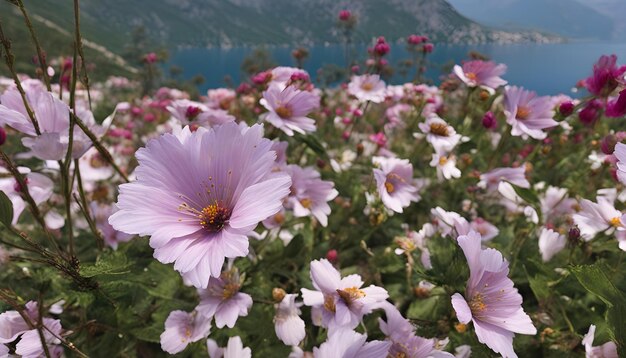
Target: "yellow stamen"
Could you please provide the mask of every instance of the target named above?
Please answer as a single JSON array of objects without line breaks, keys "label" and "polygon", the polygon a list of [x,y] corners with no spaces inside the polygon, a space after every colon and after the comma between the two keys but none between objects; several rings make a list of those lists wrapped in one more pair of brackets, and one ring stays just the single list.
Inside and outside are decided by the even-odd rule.
[{"label": "yellow stamen", "polygon": [[519,106],[516,113],[516,118],[520,120],[524,120],[527,119],[530,114],[531,113],[529,108],[524,106]]},{"label": "yellow stamen", "polygon": [[303,207],[307,209],[310,209],[312,202],[309,198],[303,198],[305,199],[301,199],[300,202]]},{"label": "yellow stamen", "polygon": [[441,156],[439,159],[439,165],[442,166],[446,164],[448,160],[446,156]]},{"label": "yellow stamen", "polygon": [[284,119],[289,118],[293,115],[293,110],[292,112],[291,108],[284,106],[279,106],[275,111],[278,116]]},{"label": "yellow stamen", "polygon": [[361,85],[361,89],[363,89],[365,91],[371,91],[373,89],[374,85],[372,83],[366,82]]},{"label": "yellow stamen", "polygon": [[445,136],[446,137],[450,135],[448,127],[445,123],[437,122],[435,123],[431,123],[430,126],[430,133],[441,136]]},{"label": "yellow stamen", "polygon": [[615,217],[611,219],[610,220],[610,225],[614,227],[619,227],[623,226],[621,222],[621,221],[620,217]]},{"label": "yellow stamen", "polygon": [[471,81],[475,81],[477,80],[477,76],[476,74],[472,72],[467,72],[469,73],[465,73],[465,76]]},{"label": "yellow stamen", "polygon": [[324,305],[323,305],[326,310],[334,313],[336,310],[334,299],[332,296],[329,295],[324,297]]},{"label": "yellow stamen", "polygon": [[389,182],[385,182],[385,184],[384,184],[386,189],[388,193],[393,193],[395,190],[395,188],[393,184]]},{"label": "yellow stamen", "polygon": [[338,289],[337,288],[337,292],[347,305],[349,305],[353,302],[361,298],[365,297],[366,293],[362,290],[361,290],[356,287],[350,287],[342,290]]},{"label": "yellow stamen", "polygon": [[476,314],[480,313],[486,309],[487,305],[484,303],[482,294],[478,293],[479,294],[474,295],[470,301],[469,304],[472,314],[476,315]]}]

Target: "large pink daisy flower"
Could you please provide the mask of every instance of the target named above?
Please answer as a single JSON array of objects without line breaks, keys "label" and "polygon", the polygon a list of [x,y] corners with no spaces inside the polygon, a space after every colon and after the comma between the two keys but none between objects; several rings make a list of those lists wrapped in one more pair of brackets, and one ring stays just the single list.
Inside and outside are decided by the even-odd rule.
[{"label": "large pink daisy flower", "polygon": [[135,172],[138,179],[131,183],[121,185],[117,204],[120,209],[108,219],[114,228],[127,233],[151,236],[150,245],[155,249],[154,256],[163,263],[174,263],[174,268],[183,274],[194,286],[206,288],[210,277],[219,277],[226,257],[230,258],[244,256],[248,253],[248,235],[259,222],[277,213],[282,208],[282,201],[289,193],[291,181],[287,174],[271,172],[276,155],[271,149],[272,142],[262,137],[263,131],[261,124],[249,127],[231,122],[213,129],[200,129],[192,134],[187,127],[181,134],[179,138],[169,133],[151,141],[136,154],[139,165]]}]

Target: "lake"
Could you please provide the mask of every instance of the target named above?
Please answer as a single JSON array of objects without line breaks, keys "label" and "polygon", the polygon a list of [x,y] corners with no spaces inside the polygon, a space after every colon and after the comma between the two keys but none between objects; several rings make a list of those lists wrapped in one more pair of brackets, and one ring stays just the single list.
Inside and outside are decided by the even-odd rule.
[{"label": "lake", "polygon": [[[429,55],[429,61],[436,66],[430,66],[426,76],[437,84],[442,74],[438,67],[442,67],[446,64],[458,63],[467,58],[468,52],[474,50],[486,55],[495,61],[507,64],[509,70],[503,77],[513,85],[519,85],[536,91],[542,95],[554,95],[560,93],[574,95],[571,90],[578,80],[587,77],[591,72],[593,63],[603,54],[617,54],[619,63],[626,64],[626,43],[598,43],[576,42],[561,44],[526,44],[504,45],[491,44],[477,45],[436,45],[433,53]],[[248,46],[228,49],[206,48],[196,48],[176,50],[171,55],[169,63],[183,68],[183,77],[188,79],[198,74],[204,75],[206,82],[200,88],[203,93],[206,89],[225,86],[224,76],[229,76],[237,85],[242,78],[240,66],[244,58],[255,50]],[[344,49],[342,45],[309,47],[309,56],[303,66],[315,80],[316,71],[325,64],[330,63],[345,67]],[[268,47],[275,62],[280,65],[295,66],[291,53],[292,47]],[[401,60],[410,57],[403,45],[392,45],[392,49],[388,57],[389,63],[395,66]],[[410,78],[396,75],[388,82],[395,84],[407,82]],[[366,45],[354,47],[360,59],[366,58]]]}]

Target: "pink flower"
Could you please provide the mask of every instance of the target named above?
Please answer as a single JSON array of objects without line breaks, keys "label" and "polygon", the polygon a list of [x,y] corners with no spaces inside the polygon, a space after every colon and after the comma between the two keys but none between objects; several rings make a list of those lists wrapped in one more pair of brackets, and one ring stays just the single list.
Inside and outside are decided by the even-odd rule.
[{"label": "pink flower", "polygon": [[507,123],[512,126],[511,135],[526,138],[529,136],[535,139],[543,139],[547,136],[543,129],[550,128],[558,125],[558,122],[553,120],[554,113],[551,98],[546,96],[542,97],[538,97],[535,92],[525,90],[519,87],[514,86],[506,88],[505,93],[505,107],[504,111],[507,119]]},{"label": "pink flower", "polygon": [[348,85],[348,93],[352,95],[362,102],[370,101],[374,103],[380,103],[384,101],[385,97],[385,83],[380,79],[379,75],[362,75],[360,76],[353,76],[350,83]]},{"label": "pink flower", "polygon": [[295,217],[303,217],[313,215],[319,222],[322,226],[326,227],[328,222],[328,215],[332,212],[328,202],[337,197],[338,193],[334,188],[334,182],[321,180],[320,174],[312,167],[302,168],[296,165],[288,165],[283,170],[291,176],[292,183],[291,192],[285,205],[287,208],[292,209]]},{"label": "pink flower", "polygon": [[585,348],[586,358],[616,358],[619,356],[617,351],[617,347],[615,343],[611,341],[605,343],[599,346],[592,346],[594,339],[595,334],[596,326],[592,324],[589,328],[588,332],[583,338],[582,343]]},{"label": "pink flower", "polygon": [[506,181],[523,188],[529,188],[530,184],[525,177],[525,166],[523,165],[516,168],[501,167],[503,168],[496,168],[486,173],[481,174],[479,183],[477,185],[490,191],[494,191],[498,189],[500,182]]},{"label": "pink flower", "polygon": [[456,132],[454,128],[446,123],[443,119],[442,119],[434,115],[426,119],[425,123],[419,123],[418,125],[421,131],[426,135],[426,139],[433,147],[437,153],[443,153],[452,151],[461,140],[462,136]]},{"label": "pink flower", "polygon": [[387,318],[386,322],[379,317],[380,330],[387,336],[387,341],[392,343],[389,352],[389,357],[424,358],[453,358],[454,356],[450,353],[436,349],[436,339],[427,339],[416,335],[414,326],[400,314],[396,307],[387,302],[383,302],[380,307],[384,309]]},{"label": "pink flower", "polygon": [[363,282],[360,276],[355,274],[341,278],[340,274],[327,259],[312,260],[310,273],[315,291],[304,288],[301,289],[304,304],[322,310],[322,325],[332,331],[340,327],[352,329],[358,325],[364,315],[369,313],[374,309],[375,305],[387,299],[388,294],[385,289],[372,285],[362,289]]},{"label": "pink flower", "polygon": [[453,155],[446,155],[435,153],[433,153],[431,162],[428,164],[432,167],[435,167],[437,170],[437,175],[440,181],[444,179],[449,180],[455,178],[460,178],[462,173],[456,166],[456,157]]},{"label": "pink flower", "polygon": [[[39,320],[39,311],[37,302],[33,301],[29,301],[25,306],[23,311],[24,317],[17,311],[6,311],[0,315],[0,347],[14,342],[19,339],[15,347],[15,353],[20,356],[28,358],[35,358],[45,356],[41,338],[37,329],[31,329]],[[62,328],[60,320],[45,317],[41,318],[43,326],[42,331],[46,345],[52,358],[60,358],[63,354],[63,348],[60,341],[57,337],[62,335]],[[23,317],[31,321],[27,323]]]},{"label": "pink flower", "polygon": [[247,316],[249,310],[253,303],[251,296],[239,291],[241,284],[239,273],[235,268],[228,271],[224,271],[219,278],[211,277],[206,290],[199,290],[200,298],[200,303],[195,309],[209,320],[214,317],[216,326],[219,328],[226,326],[233,328],[239,316]]},{"label": "pink flower", "polygon": [[[29,171],[30,169],[23,167],[19,167],[18,170],[22,174],[29,193],[37,205],[47,201],[53,195],[54,183],[45,175]],[[13,218],[12,225],[17,224],[19,218],[27,205],[22,195],[22,189],[16,179],[12,177],[6,169],[0,167],[0,174],[5,174],[4,177],[0,177],[0,191],[4,192],[12,203],[13,209]]]},{"label": "pink flower", "polygon": [[263,119],[284,132],[289,136],[293,136],[295,131],[302,134],[306,132],[312,132],[316,130],[315,124],[315,120],[306,116],[312,111],[319,107],[320,98],[316,95],[310,92],[297,90],[294,86],[287,86],[283,91],[277,86],[270,86],[267,90],[263,92],[263,98],[259,101],[269,112],[263,115]]},{"label": "pink flower", "polygon": [[481,249],[481,235],[472,231],[467,235],[459,236],[457,240],[466,257],[470,271],[470,276],[466,287],[465,298],[460,293],[455,293],[452,297],[452,304],[460,322],[466,324],[473,322],[476,334],[480,342],[485,344],[495,352],[500,354],[505,358],[518,357],[513,350],[513,341],[514,333],[534,335],[537,331],[530,318],[524,311],[522,307],[522,297],[513,285],[513,281],[507,277],[509,271],[508,263],[496,249]]},{"label": "pink flower", "polygon": [[580,203],[581,207],[581,211],[573,215],[572,218],[580,230],[581,235],[585,241],[592,240],[594,236],[600,232],[605,231],[609,234],[613,233],[615,229],[620,230],[626,230],[625,226],[621,222],[622,213],[614,207],[612,199],[602,196],[597,196],[597,203],[592,202],[584,198]]},{"label": "pink flower", "polygon": [[378,192],[385,206],[394,211],[399,213],[403,213],[403,208],[408,206],[412,202],[417,202],[420,198],[418,191],[422,185],[415,179],[413,179],[413,165],[406,159],[378,157],[373,157],[373,162],[379,167],[373,170],[374,177],[376,181]]},{"label": "pink flower", "polygon": [[144,60],[145,62],[150,64],[155,63],[158,59],[156,53],[152,52],[145,55],[144,56]]},{"label": "pink flower", "polygon": [[565,236],[558,233],[551,229],[542,228],[540,233],[538,242],[539,248],[543,261],[546,262],[550,261],[552,257],[562,250],[566,246],[567,242]]},{"label": "pink flower", "polygon": [[506,72],[507,66],[503,64],[497,64],[492,61],[487,61],[476,60],[463,63],[462,67],[458,65],[455,65],[453,71],[468,87],[484,86],[488,88],[495,89],[508,83],[500,77]]},{"label": "pink flower", "polygon": [[596,96],[606,97],[612,93],[618,85],[618,78],[626,72],[626,66],[622,66],[618,68],[616,64],[618,56],[614,55],[609,56],[603,55],[593,67],[593,74],[585,80],[585,86],[590,93]]},{"label": "pink flower", "polygon": [[617,177],[622,183],[626,184],[626,144],[621,143],[617,143],[615,147],[614,154],[617,160],[616,166],[617,168]]},{"label": "pink flower", "polygon": [[235,121],[235,117],[220,109],[212,109],[201,103],[192,101],[185,99],[180,99],[172,102],[166,107],[167,111],[175,118],[179,120],[182,125],[187,125],[193,123],[205,126],[211,126],[220,125],[229,122]]},{"label": "pink flower", "polygon": [[[38,135],[25,107],[22,98],[17,89],[10,89],[0,96],[0,123],[5,124],[29,137],[22,138],[23,145],[31,150],[36,157],[43,160],[59,160],[64,158],[68,148],[70,123],[69,118],[70,108],[52,93],[46,91],[38,81],[31,80],[24,84],[27,101],[37,120],[41,135]],[[83,155],[91,145],[91,141],[82,130],[76,126],[74,130],[74,141],[72,151],[72,158],[76,159]],[[105,131],[95,122],[92,112],[83,109],[77,109],[77,114],[94,133],[99,138]]]},{"label": "pink flower", "polygon": [[299,79],[310,78],[309,74],[305,70],[293,67],[279,66],[271,70],[270,75],[268,86],[276,85],[281,91],[285,89],[294,78]]},{"label": "pink flower", "polygon": [[212,129],[199,129],[192,134],[187,126],[178,138],[170,133],[152,140],[135,154],[139,163],[135,172],[138,179],[131,183],[121,185],[117,205],[120,210],[108,219],[115,229],[131,234],[151,235],[150,244],[155,250],[154,257],[164,263],[175,262],[174,268],[182,273],[194,286],[206,288],[210,277],[219,277],[225,258],[244,257],[248,252],[248,235],[259,222],[277,213],[282,208],[282,200],[288,195],[292,180],[285,174],[271,172],[276,155],[271,149],[272,142],[262,137],[262,125],[249,127],[231,122]]},{"label": "pink flower", "polygon": [[248,347],[244,347],[240,337],[235,335],[234,337],[230,337],[227,343],[227,346],[223,348],[217,346],[217,343],[211,339],[207,340],[207,345],[208,353],[210,358],[252,358],[251,349]]},{"label": "pink flower", "polygon": [[160,337],[161,348],[166,352],[173,354],[181,352],[186,348],[188,344],[201,340],[209,335],[211,326],[210,319],[203,316],[194,311],[190,313],[178,310],[170,312],[165,322],[165,330]]},{"label": "pink flower", "polygon": [[346,328],[342,328],[330,334],[326,342],[313,349],[313,356],[316,358],[378,358],[387,356],[392,343],[385,341],[376,341],[366,342],[367,336],[363,334],[358,333]]},{"label": "pink flower", "polygon": [[478,217],[470,222],[470,226],[471,230],[478,232],[481,236],[483,242],[489,241],[496,237],[499,233],[499,229],[494,225],[490,223],[482,218]]},{"label": "pink flower", "polygon": [[305,323],[300,316],[300,307],[302,303],[296,304],[295,300],[298,295],[296,294],[287,294],[280,303],[276,305],[276,314],[274,319],[275,325],[275,332],[279,339],[286,345],[295,346],[299,345],[306,335],[305,328]]},{"label": "pink flower", "polygon": [[105,244],[115,250],[116,250],[120,242],[128,242],[135,236],[115,230],[108,221],[108,218],[118,209],[112,205],[99,203],[95,201],[90,203],[90,209],[97,228],[102,234]]},{"label": "pink flower", "polygon": [[348,21],[351,17],[352,15],[350,11],[348,10],[341,10],[338,16],[340,21]]}]

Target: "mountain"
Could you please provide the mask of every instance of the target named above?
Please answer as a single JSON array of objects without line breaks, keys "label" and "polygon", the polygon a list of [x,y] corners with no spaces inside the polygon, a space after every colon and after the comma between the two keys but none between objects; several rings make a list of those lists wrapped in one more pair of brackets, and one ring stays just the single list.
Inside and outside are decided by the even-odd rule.
[{"label": "mountain", "polygon": [[611,37],[614,40],[623,42],[626,41],[626,21],[624,21],[624,14],[626,14],[626,1],[622,0],[576,0],[579,2],[593,9],[599,13],[613,20],[613,29]]},{"label": "mountain", "polygon": [[[462,14],[473,20],[492,26],[510,30],[531,29],[553,33],[573,39],[584,40],[608,40],[615,39],[614,29],[615,25],[623,23],[623,17],[626,11],[625,0],[582,0],[578,1],[572,0],[450,0],[451,4]],[[606,6],[608,11],[602,13],[589,4],[593,2],[602,3],[614,2],[622,5],[622,11],[615,11],[616,7]],[[616,20],[621,17],[620,21],[614,21],[611,15],[612,13]]]}]

